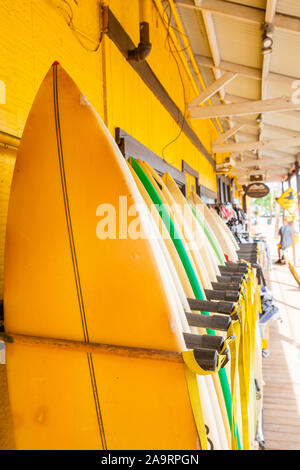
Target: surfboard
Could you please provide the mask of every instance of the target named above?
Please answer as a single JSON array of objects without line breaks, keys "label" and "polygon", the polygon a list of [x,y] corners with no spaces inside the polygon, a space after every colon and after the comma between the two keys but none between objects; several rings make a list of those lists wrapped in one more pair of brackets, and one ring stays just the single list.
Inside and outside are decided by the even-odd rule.
[{"label": "surfboard", "polygon": [[[199,262],[204,263],[200,267],[201,271],[205,270],[209,265],[208,274],[212,281],[216,281],[216,275],[220,273],[217,267],[212,260],[213,253],[209,251],[210,246],[208,242],[206,234],[202,230],[198,222],[194,220],[194,216],[190,207],[176,184],[168,174],[164,174],[162,179],[157,173],[147,162],[138,162],[149,178],[150,174],[158,186],[161,192],[165,197],[166,204],[169,211],[177,214],[177,219],[181,229],[181,236],[185,238],[188,246],[193,243],[203,256],[202,260],[200,256]],[[229,426],[224,399],[219,380],[219,377],[213,376],[214,387],[218,398],[218,403],[216,406],[220,407],[224,427],[227,432]],[[212,285],[205,285],[209,289]],[[166,182],[170,183],[167,186]]]},{"label": "surfboard", "polygon": [[[180,278],[184,277],[181,269],[185,270],[176,249],[174,253],[174,245],[172,241],[171,236],[162,220],[160,216],[156,217],[152,209],[156,210],[150,197],[144,186],[131,166],[129,165],[130,170],[147,207],[152,216],[151,218],[155,224],[165,247],[165,256],[173,276],[181,302],[185,312],[191,312],[189,305],[187,301],[187,296],[194,299],[194,294],[189,283],[187,292],[184,288]],[[228,434],[227,443],[221,446],[218,430],[221,421],[216,422],[216,418],[215,414],[216,406],[214,399],[215,390],[213,388],[211,378],[207,376],[198,376],[197,379],[201,401],[203,404],[203,412],[205,423],[207,430],[207,437],[212,449],[223,449],[229,447],[230,439],[228,430],[225,426],[225,430]],[[199,328],[190,328],[186,321],[182,326],[184,332],[201,333],[203,334],[207,332]],[[185,277],[186,275],[184,270]]]},{"label": "surfboard", "polygon": [[220,222],[216,217],[218,217],[217,214],[214,214],[213,211],[209,210],[205,203],[201,199],[196,193],[192,192],[190,195],[189,199],[194,205],[197,211],[197,205],[204,209],[204,215],[205,219],[209,222],[217,238],[222,249],[224,254],[228,256],[231,261],[237,261],[237,255],[232,243]]},{"label": "surfboard", "polygon": [[[219,243],[223,246],[224,252],[232,262],[237,260],[236,250],[236,243],[234,243],[227,233],[229,227],[224,228],[224,223],[218,215],[214,211],[209,209],[195,193],[192,193],[190,199],[193,204],[195,209],[200,217],[201,212],[199,208],[203,210],[206,217],[214,227],[214,233],[217,235]],[[256,406],[255,395],[253,391],[253,380],[254,374],[252,369],[249,378],[250,382],[245,386],[249,388],[249,400],[247,412],[248,418],[248,429],[250,444],[250,448],[253,448],[254,443],[255,431],[254,433],[255,428],[254,421],[255,423]],[[245,423],[245,415],[243,420],[243,413],[241,410],[242,401],[244,398],[240,391],[240,383],[237,379],[237,413],[236,418],[240,432],[240,436],[242,439],[243,429],[242,423]]]},{"label": "surfboard", "polygon": [[[168,220],[169,215],[161,200],[156,191],[156,187],[154,187],[148,176],[140,165],[135,159],[131,158],[130,161],[133,167],[143,184],[152,200],[152,202],[161,208],[161,216],[164,221],[170,230],[171,237],[175,245],[179,255],[183,262],[196,298],[204,299],[205,297],[199,284],[197,276],[189,259],[179,236],[174,226],[172,221]],[[226,406],[226,410],[230,424],[232,420],[231,409],[231,402],[230,389],[227,378],[226,373],[224,369],[220,369],[219,374]],[[207,330],[209,334],[214,334],[214,330]]]},{"label": "surfboard", "polygon": [[[249,427],[250,443],[250,447],[253,448],[254,443],[256,423],[257,409],[255,395],[253,387],[254,383],[254,379],[255,375],[252,369],[249,385],[250,389],[249,412]],[[164,182],[166,183],[173,197],[175,202],[181,206],[181,213],[187,214],[183,211],[183,207],[185,203],[185,199],[183,195],[174,181],[167,173],[163,177]],[[243,428],[242,427],[242,422],[240,410],[240,397],[238,379],[237,382],[237,390],[238,394],[237,401],[237,421],[239,424],[239,429]],[[227,240],[227,249],[234,250],[235,252],[236,244],[231,243],[231,236]],[[199,213],[199,205],[198,208],[198,214],[195,209],[194,215],[198,218],[197,219],[200,223],[204,224],[204,221],[200,219],[200,214],[203,210]],[[220,216],[215,218],[219,220],[217,222],[221,227],[220,233],[222,233],[222,227],[224,224],[219,222]],[[159,179],[158,183],[162,185],[161,181],[156,174],[155,179]],[[207,236],[208,241],[212,242],[212,237]],[[222,236],[226,238],[226,231],[225,229]],[[190,221],[189,217],[185,218],[188,224]],[[215,253],[219,253],[218,252],[215,245]]]},{"label": "surfboard", "polygon": [[[16,445],[18,449],[198,449],[199,445],[183,363],[140,356],[128,357],[128,348],[180,352],[185,348],[179,311],[157,241],[148,236],[147,224],[142,211],[138,213],[140,229],[144,237],[137,239],[113,237],[110,229],[104,236],[98,224],[103,225],[103,214],[110,211],[119,216],[119,195],[126,196],[129,204],[141,204],[142,200],[124,159],[102,121],[76,85],[60,65],[55,62],[46,76],[33,103],[26,125],[17,158],[9,203],[5,258],[5,330],[8,335],[25,335],[30,344],[7,343],[7,375]],[[53,339],[76,343],[77,350],[63,348]],[[89,348],[96,344],[116,345],[105,352]],[[118,354],[119,345],[125,348],[125,354]],[[47,346],[37,339],[47,340]]]},{"label": "surfboard", "polygon": [[155,179],[152,168],[145,162],[139,161],[138,162],[140,166],[149,179],[156,192],[167,210],[183,245],[185,251],[188,255],[194,271],[198,279],[198,283],[200,282],[201,289],[206,288],[211,288],[211,283],[208,272],[204,263],[202,256],[198,247],[194,242],[193,238],[188,229],[183,224],[183,220],[179,211],[173,200],[168,193],[162,179],[158,184],[158,174]]},{"label": "surfboard", "polygon": [[213,239],[214,235],[210,233],[208,227],[200,221],[195,220],[195,215],[193,212],[193,208],[187,201],[171,176],[167,172],[163,176],[163,180],[174,199],[174,201],[180,208],[185,219],[185,223],[189,225],[191,232],[195,237],[195,242],[198,243],[200,249],[203,254],[206,265],[210,267],[210,281],[216,281],[216,275],[221,275],[217,264],[221,262],[222,258],[218,259],[216,246],[213,246],[214,242]]}]

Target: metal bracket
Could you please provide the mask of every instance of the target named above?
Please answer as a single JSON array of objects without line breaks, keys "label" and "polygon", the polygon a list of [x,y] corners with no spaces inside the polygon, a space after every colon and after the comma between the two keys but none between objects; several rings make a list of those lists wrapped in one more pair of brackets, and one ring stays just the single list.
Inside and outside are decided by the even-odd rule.
[{"label": "metal bracket", "polygon": [[6,363],[6,346],[5,342],[1,341],[0,342],[0,363],[1,365],[5,365]]}]

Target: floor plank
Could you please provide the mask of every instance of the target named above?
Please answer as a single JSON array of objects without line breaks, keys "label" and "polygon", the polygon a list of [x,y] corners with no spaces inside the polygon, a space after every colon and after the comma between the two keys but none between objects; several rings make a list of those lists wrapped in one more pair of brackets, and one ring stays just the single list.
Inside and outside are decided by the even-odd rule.
[{"label": "floor plank", "polygon": [[270,322],[269,344],[270,356],[263,359],[263,375],[265,384],[264,391],[264,433],[266,450],[300,450],[300,346],[299,342],[300,322],[300,290],[297,285],[287,266],[277,266],[273,267],[268,277],[268,285],[272,289],[274,297],[277,301],[281,322],[275,320]]}]

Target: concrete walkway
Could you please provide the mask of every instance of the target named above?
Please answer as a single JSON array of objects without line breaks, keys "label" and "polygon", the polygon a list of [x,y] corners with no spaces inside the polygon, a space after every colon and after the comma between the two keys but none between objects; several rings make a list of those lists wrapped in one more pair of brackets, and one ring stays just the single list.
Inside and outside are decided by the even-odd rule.
[{"label": "concrete walkway", "polygon": [[288,266],[282,266],[274,265],[268,276],[269,280],[268,285],[272,290],[274,299],[279,309],[280,321],[274,320],[269,323],[269,344],[270,356],[263,359],[263,374],[265,383],[264,392],[264,430],[266,449],[271,450],[300,450],[300,289],[296,281],[290,272]]}]

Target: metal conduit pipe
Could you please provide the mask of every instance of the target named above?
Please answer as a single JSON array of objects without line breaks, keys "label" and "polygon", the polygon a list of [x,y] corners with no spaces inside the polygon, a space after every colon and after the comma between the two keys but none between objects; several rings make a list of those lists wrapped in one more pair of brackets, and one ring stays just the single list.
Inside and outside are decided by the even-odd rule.
[{"label": "metal conduit pipe", "polygon": [[139,0],[139,11],[140,23],[139,21],[140,40],[139,45],[133,50],[129,51],[128,56],[128,60],[133,60],[139,62],[144,61],[149,55],[151,51],[152,47],[150,40],[150,16],[151,0]]}]

